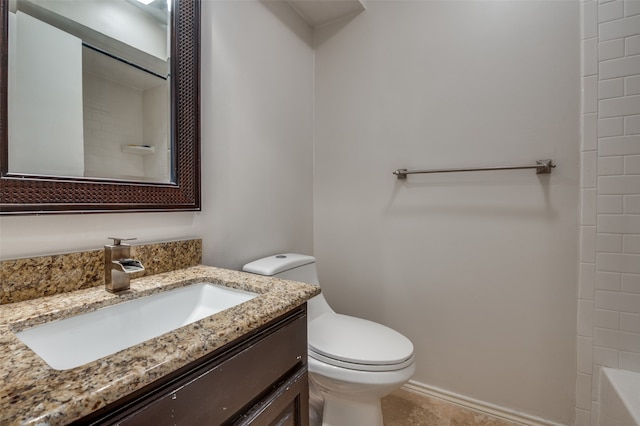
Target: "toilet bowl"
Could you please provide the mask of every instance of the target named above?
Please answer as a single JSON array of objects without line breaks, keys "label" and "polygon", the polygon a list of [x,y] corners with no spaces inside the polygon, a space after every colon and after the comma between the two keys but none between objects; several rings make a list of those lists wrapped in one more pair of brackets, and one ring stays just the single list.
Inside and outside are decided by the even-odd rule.
[{"label": "toilet bowl", "polygon": [[[396,331],[381,324],[363,319],[340,314],[333,311],[322,294],[308,301],[308,365],[312,390],[320,390],[323,399],[322,426],[352,426],[356,425],[383,426],[381,398],[397,389],[415,373],[413,345],[409,339]],[[315,258],[301,254],[287,253],[257,260],[244,266],[243,271],[318,285]]]}]

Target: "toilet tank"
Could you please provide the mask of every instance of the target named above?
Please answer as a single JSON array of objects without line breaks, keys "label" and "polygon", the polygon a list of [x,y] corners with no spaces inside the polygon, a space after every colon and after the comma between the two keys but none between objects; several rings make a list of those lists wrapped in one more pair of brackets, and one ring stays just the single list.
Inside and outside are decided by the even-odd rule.
[{"label": "toilet tank", "polygon": [[267,257],[254,261],[243,266],[243,271],[266,276],[271,276],[284,279],[306,283],[308,284],[319,285],[316,267],[315,258],[311,256],[293,253],[286,253]]}]

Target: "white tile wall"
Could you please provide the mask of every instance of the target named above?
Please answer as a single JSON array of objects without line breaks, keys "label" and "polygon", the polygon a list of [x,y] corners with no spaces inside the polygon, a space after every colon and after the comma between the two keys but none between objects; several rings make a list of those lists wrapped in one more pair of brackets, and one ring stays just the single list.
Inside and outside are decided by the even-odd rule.
[{"label": "white tile wall", "polygon": [[603,3],[599,4],[598,9],[598,22],[601,23],[622,18],[624,15],[624,5],[622,1],[611,1],[613,2]]},{"label": "white tile wall", "polygon": [[597,173],[596,174],[597,166],[597,153],[594,151],[587,151],[582,153],[582,173],[581,177],[582,181],[582,188],[595,188],[597,185],[596,179]]},{"label": "white tile wall", "polygon": [[623,239],[621,234],[610,234],[598,233],[596,240],[596,252],[609,252],[613,253],[618,252],[622,252],[623,243]]},{"label": "white tile wall", "polygon": [[[609,175],[619,175],[623,173],[624,167],[624,157],[620,156],[616,156],[614,157],[602,157],[597,160],[598,175],[602,176]],[[606,120],[599,120],[600,122],[604,122],[616,119],[608,119]],[[601,127],[599,123],[599,132]]]},{"label": "white tile wall", "polygon": [[624,159],[624,173],[627,174],[640,174],[640,155],[638,156],[626,156]]},{"label": "white tile wall", "polygon": [[129,176],[142,177],[144,173],[143,160],[142,156],[122,153],[121,144],[143,143],[142,114],[142,99],[141,94],[122,85],[91,73],[84,73],[83,77],[85,132],[85,170],[88,176],[110,177]]},{"label": "white tile wall", "polygon": [[605,367],[616,368],[618,367],[619,351],[612,349],[597,346],[593,348],[593,362]]},{"label": "white tile wall", "polygon": [[599,82],[598,87],[598,98],[602,100],[603,99],[614,98],[624,96],[624,78],[615,78],[613,79],[603,80]]},{"label": "white tile wall", "polygon": [[[624,133],[631,135],[632,134],[640,134],[640,115],[635,115],[637,116],[632,116],[624,117],[624,127],[623,129]],[[638,92],[640,92],[640,79],[637,79],[638,85]]]},{"label": "white tile wall", "polygon": [[[598,143],[598,156],[604,156],[629,155],[640,154],[640,137],[632,135],[630,136],[623,136],[615,137],[599,138]],[[600,102],[608,102],[606,100]]]},{"label": "white tile wall", "polygon": [[[597,227],[598,231],[612,233],[640,233],[640,216],[636,215],[621,214],[617,215],[600,214],[598,218]],[[632,187],[632,183],[622,179],[607,179],[606,181],[604,177],[599,180],[610,190],[616,182],[621,188],[615,191],[624,193]]]},{"label": "white tile wall", "polygon": [[625,2],[625,16],[630,16],[638,14],[640,14],[640,2],[636,1],[629,1]]},{"label": "white tile wall", "polygon": [[620,291],[622,283],[622,278],[620,273],[611,272],[597,271],[596,276],[595,289],[601,290]]},{"label": "white tile wall", "polygon": [[[618,330],[620,326],[620,315],[618,311],[613,311],[601,309],[595,309],[594,314],[594,327],[605,328],[614,330]],[[604,347],[599,349],[605,349]]]},{"label": "white tile wall", "polygon": [[624,39],[616,39],[606,42],[600,42],[598,45],[598,59],[602,61],[617,58],[624,57]]},{"label": "white tile wall", "polygon": [[595,265],[592,263],[581,263],[580,268],[580,272],[579,277],[581,283],[579,297],[582,300],[594,300],[595,296]]},{"label": "white tile wall", "polygon": [[[619,136],[624,135],[624,118],[620,117],[611,118],[598,120],[597,125],[597,135],[600,137],[615,136]],[[622,94],[618,95],[622,97]]]},{"label": "white tile wall", "polygon": [[[599,116],[601,118],[632,115],[636,114],[640,114],[640,95],[635,95],[603,100],[598,104]],[[627,69],[628,63],[623,63],[624,59],[613,60],[617,62],[613,65],[619,65],[621,70],[620,75],[625,75],[621,72]],[[636,72],[640,73],[640,55],[637,55],[637,60],[634,61],[638,64],[638,69]]]},{"label": "white tile wall", "polygon": [[[581,239],[580,287],[578,308],[578,349],[576,391],[576,425],[595,425],[598,408],[598,372],[602,366],[627,369],[640,372],[640,0],[591,1],[582,2],[583,34],[583,109]],[[593,227],[594,191],[595,195],[596,223]]]},{"label": "white tile wall", "polygon": [[640,294],[631,294],[618,291],[596,291],[595,308],[616,311],[623,313],[640,313]]},{"label": "white tile wall", "polygon": [[629,56],[633,55],[637,55],[640,54],[640,36],[632,36],[634,37],[629,37],[625,39],[625,55]]},{"label": "white tile wall", "polygon": [[[604,41],[637,35],[640,27],[640,15],[603,23],[598,26],[598,37],[600,41]],[[633,3],[634,1],[625,0],[625,3]]]},{"label": "white tile wall", "polygon": [[593,358],[592,350],[591,350],[593,343],[592,338],[582,337],[578,337],[578,346],[577,350],[578,354],[577,364],[578,372],[587,374],[591,373]]},{"label": "white tile wall", "polygon": [[581,146],[582,151],[597,150],[598,124],[597,114],[593,113],[591,114],[584,114],[582,122],[583,128]]},{"label": "white tile wall", "polygon": [[[630,95],[639,94],[640,92],[640,76],[628,76],[630,77],[625,77],[625,93],[626,95]],[[625,118],[626,121],[629,118]]]},{"label": "white tile wall", "polygon": [[609,195],[598,195],[597,200],[597,213],[623,213],[623,196]]},{"label": "white tile wall", "polygon": [[629,195],[624,197],[623,202],[623,212],[627,214],[640,214],[640,196],[633,196]]},{"label": "white tile wall", "polygon": [[587,410],[580,409],[576,409],[576,425],[579,426],[590,425],[591,420],[591,416],[589,411]]},{"label": "white tile wall", "polygon": [[620,315],[620,330],[635,333],[640,333],[640,314],[622,313]]},{"label": "white tile wall", "polygon": [[634,274],[635,275],[627,274],[623,274],[621,278],[622,278],[622,291],[630,293],[640,293],[640,275]]},{"label": "white tile wall", "polygon": [[625,369],[627,370],[636,371],[640,370],[640,355],[634,353],[624,352],[619,352],[619,368]]},{"label": "white tile wall", "polygon": [[594,39],[585,40],[584,45],[584,52],[583,50],[584,57],[583,61],[584,65],[583,70],[583,76],[598,75],[598,48],[597,41],[594,37]]},{"label": "white tile wall", "polygon": [[624,235],[623,242],[623,251],[626,253],[640,254],[640,235]]}]

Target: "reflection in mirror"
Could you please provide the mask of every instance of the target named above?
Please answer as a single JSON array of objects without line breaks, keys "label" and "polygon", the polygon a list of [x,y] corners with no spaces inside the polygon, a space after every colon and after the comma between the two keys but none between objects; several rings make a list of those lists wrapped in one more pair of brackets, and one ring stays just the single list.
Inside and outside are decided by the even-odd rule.
[{"label": "reflection in mirror", "polygon": [[169,19],[170,0],[145,1],[139,0],[15,0],[10,3],[9,15],[8,138],[8,172],[17,174],[99,178],[117,180],[168,183],[175,180],[171,149],[169,49],[170,43]]}]

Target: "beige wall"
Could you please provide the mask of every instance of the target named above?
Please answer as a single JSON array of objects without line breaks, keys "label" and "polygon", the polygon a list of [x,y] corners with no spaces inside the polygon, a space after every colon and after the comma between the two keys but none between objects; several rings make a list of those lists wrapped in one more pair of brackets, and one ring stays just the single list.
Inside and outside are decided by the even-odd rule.
[{"label": "beige wall", "polygon": [[209,21],[203,28],[203,44],[209,48],[203,59],[203,104],[202,127],[204,136],[202,148],[205,159],[203,163],[202,185],[205,195],[203,209],[203,225],[209,234],[204,239],[205,260],[214,265],[237,269],[250,260],[282,251],[296,251],[307,253],[312,252],[313,108],[313,32],[285,2],[203,1],[203,10]]},{"label": "beige wall", "polygon": [[[579,11],[577,2],[368,2],[368,10],[354,19],[317,30],[315,68],[312,31],[282,2],[202,1],[202,162],[203,212],[195,213],[120,214],[0,217],[0,259],[100,247],[109,235],[136,236],[143,242],[202,236],[205,263],[237,269],[246,261],[277,251],[316,252],[324,291],[336,310],[380,321],[407,334],[416,344],[418,382],[569,425],[573,423],[575,393],[579,100]],[[551,176],[537,176],[531,171],[412,176],[403,184],[390,175],[398,167],[413,168],[528,163],[550,156],[559,164]],[[312,149],[314,116],[316,123],[314,155]]]},{"label": "beige wall", "polygon": [[[579,2],[439,2],[368,1],[367,11],[350,20],[316,30],[316,115],[314,217],[314,251],[319,263],[319,276],[327,299],[338,311],[380,321],[405,333],[415,343],[417,367],[415,381],[564,424],[573,423],[576,355],[577,250],[580,37]],[[533,170],[411,176],[403,183],[390,173],[397,168],[431,168],[525,164],[552,157],[558,165],[551,176],[536,176]]]},{"label": "beige wall", "polygon": [[238,269],[244,262],[277,250],[312,251],[312,103],[313,71],[312,30],[284,3],[204,1],[202,5],[202,174],[203,210],[199,213],[110,214],[0,217],[0,258],[4,259],[96,248],[108,242],[107,236],[136,236],[141,243],[189,237],[203,237],[204,263]]}]

